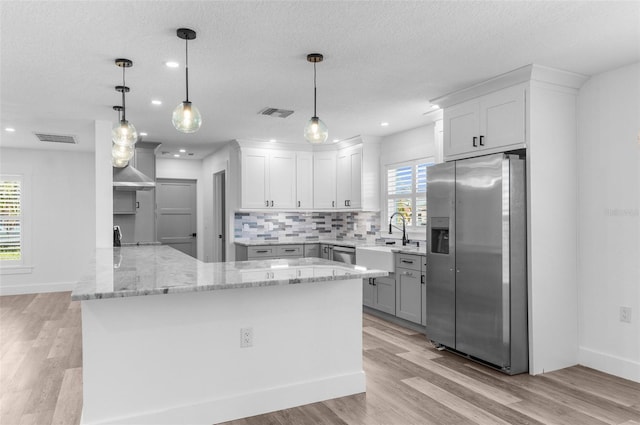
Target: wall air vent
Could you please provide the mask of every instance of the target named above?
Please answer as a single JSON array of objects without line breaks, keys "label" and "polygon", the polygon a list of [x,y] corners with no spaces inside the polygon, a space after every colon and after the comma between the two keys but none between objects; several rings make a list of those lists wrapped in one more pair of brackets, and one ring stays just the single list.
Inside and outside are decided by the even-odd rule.
[{"label": "wall air vent", "polygon": [[259,114],[262,115],[270,116],[280,118],[286,118],[292,114],[294,113],[294,111],[268,107],[260,111]]},{"label": "wall air vent", "polygon": [[77,144],[77,141],[74,135],[70,135],[51,134],[45,133],[34,133],[39,140],[43,142],[57,143],[72,144]]}]

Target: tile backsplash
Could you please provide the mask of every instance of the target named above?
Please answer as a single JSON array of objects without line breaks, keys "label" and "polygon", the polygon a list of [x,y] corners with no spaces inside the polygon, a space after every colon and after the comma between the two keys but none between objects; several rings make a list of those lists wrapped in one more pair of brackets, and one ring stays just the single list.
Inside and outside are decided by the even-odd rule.
[{"label": "tile backsplash", "polygon": [[373,239],[380,234],[380,212],[236,212],[234,219],[234,238],[241,239],[258,240],[262,239],[267,240],[306,239],[312,240],[317,239]]}]

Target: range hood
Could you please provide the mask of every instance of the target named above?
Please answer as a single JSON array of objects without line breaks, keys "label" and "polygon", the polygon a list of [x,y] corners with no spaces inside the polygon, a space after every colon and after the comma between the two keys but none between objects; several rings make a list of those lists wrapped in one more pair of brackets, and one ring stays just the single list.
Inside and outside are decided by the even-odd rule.
[{"label": "range hood", "polygon": [[115,190],[126,191],[150,190],[156,187],[155,181],[131,165],[121,168],[113,167],[113,187]]}]

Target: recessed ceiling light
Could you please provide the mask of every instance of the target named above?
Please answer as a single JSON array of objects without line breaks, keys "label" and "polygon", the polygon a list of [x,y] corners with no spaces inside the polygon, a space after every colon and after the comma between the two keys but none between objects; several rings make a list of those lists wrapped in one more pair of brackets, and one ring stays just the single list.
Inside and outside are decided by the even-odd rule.
[{"label": "recessed ceiling light", "polygon": [[268,141],[272,143],[276,142],[276,139],[271,139]]},{"label": "recessed ceiling light", "polygon": [[162,105],[162,101],[158,100],[153,100],[150,102],[154,105]]},{"label": "recessed ceiling light", "polygon": [[180,157],[180,156],[181,155],[177,154],[172,155],[177,158]]},{"label": "recessed ceiling light", "polygon": [[333,139],[334,144],[335,143],[339,142],[339,139]]},{"label": "recessed ceiling light", "polygon": [[431,108],[434,109],[438,109],[440,108],[439,105],[435,104],[433,104]]},{"label": "recessed ceiling light", "polygon": [[179,149],[179,152],[182,153],[186,153],[186,150],[184,149]]},{"label": "recessed ceiling light", "polygon": [[146,136],[149,135],[145,132],[140,132],[139,135],[142,136]]},{"label": "recessed ceiling light", "polygon": [[179,67],[179,63],[174,61],[169,61],[165,63],[166,66],[170,68],[177,68]]},{"label": "recessed ceiling light", "polygon": [[387,122],[381,122],[380,125],[384,127],[389,126],[389,123]]},{"label": "recessed ceiling light", "polygon": [[8,127],[4,129],[6,130],[4,131],[10,132],[14,132],[16,131],[15,128]]}]

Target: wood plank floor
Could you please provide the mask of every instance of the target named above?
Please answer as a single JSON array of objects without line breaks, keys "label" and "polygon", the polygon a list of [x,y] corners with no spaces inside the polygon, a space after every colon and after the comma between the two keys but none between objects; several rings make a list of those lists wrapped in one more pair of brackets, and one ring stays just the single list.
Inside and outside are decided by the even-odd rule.
[{"label": "wood plank floor", "polygon": [[[369,315],[363,315],[364,368],[367,375],[367,393],[341,398],[229,422],[224,425],[378,425],[479,424],[640,425],[640,384],[618,378],[590,369],[578,366],[538,376],[521,375],[510,377],[446,352],[435,350],[422,335]],[[82,356],[80,303],[70,301],[70,293],[58,293],[0,297],[0,425],[42,425],[51,424],[74,425],[79,423],[82,405]]]}]

